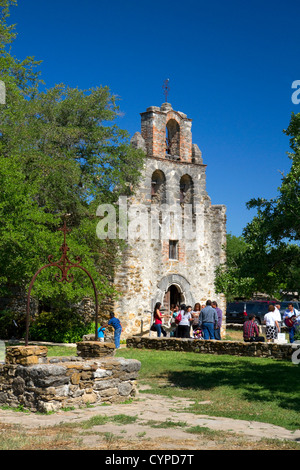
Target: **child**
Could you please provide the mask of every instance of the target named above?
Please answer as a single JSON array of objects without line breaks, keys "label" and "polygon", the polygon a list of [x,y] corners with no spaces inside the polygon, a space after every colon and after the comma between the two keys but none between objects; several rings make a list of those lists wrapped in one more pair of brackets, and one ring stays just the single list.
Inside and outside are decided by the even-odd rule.
[{"label": "child", "polygon": [[104,342],[104,336],[106,335],[105,328],[100,326],[98,329],[98,337],[100,342]]},{"label": "child", "polygon": [[200,328],[201,327],[199,327],[195,329],[193,333],[194,339],[202,339],[202,332]]}]

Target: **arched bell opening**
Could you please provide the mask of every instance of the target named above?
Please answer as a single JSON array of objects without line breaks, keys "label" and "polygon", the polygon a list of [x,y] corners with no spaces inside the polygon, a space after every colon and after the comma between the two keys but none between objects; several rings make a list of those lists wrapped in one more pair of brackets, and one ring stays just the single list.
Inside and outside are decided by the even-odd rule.
[{"label": "arched bell opening", "polygon": [[160,170],[155,170],[153,174],[152,173],[151,184],[151,202],[154,203],[158,204],[162,204],[166,202],[166,178],[164,173]]},{"label": "arched bell opening", "polygon": [[170,119],[167,124],[166,127],[166,154],[169,155],[176,156],[180,156],[180,127],[176,120],[174,119]]}]

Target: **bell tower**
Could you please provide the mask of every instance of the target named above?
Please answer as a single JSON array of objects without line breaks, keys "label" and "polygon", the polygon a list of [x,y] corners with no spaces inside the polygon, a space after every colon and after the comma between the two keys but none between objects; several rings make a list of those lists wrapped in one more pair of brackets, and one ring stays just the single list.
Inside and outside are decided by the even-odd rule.
[{"label": "bell tower", "polygon": [[141,135],[145,142],[147,156],[151,157],[166,158],[188,162],[192,162],[192,136],[191,129],[192,121],[183,113],[174,111],[170,103],[165,103],[159,108],[154,106],[150,107],[143,113],[141,113]]},{"label": "bell tower", "polygon": [[151,315],[156,302],[161,302],[168,311],[172,302],[184,303],[193,307],[196,302],[205,303],[208,299],[217,301],[225,316],[226,303],[222,295],[216,295],[214,288],[215,268],[225,261],[226,229],[226,209],[224,205],[212,205],[206,190],[206,169],[207,165],[203,163],[202,154],[198,146],[192,142],[192,121],[182,112],[173,110],[171,103],[165,102],[160,107],[152,106],[141,113],[141,132],[136,132],[131,140],[131,145],[144,151],[146,158],[139,186],[135,194],[128,202],[128,226],[144,213],[142,228],[134,239],[128,238],[128,247],[124,255],[122,264],[115,276],[115,286],[122,293],[115,305],[115,312],[121,319],[124,330],[124,336],[135,334],[148,334],[151,323]]}]

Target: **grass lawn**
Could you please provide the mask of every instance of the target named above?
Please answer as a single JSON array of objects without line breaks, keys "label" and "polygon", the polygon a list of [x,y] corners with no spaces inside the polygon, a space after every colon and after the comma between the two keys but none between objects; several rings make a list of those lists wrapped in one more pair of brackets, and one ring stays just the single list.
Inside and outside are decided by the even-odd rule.
[{"label": "grass lawn", "polygon": [[77,356],[77,347],[68,346],[60,345],[48,345],[46,346],[48,350],[47,356],[51,357],[56,356]]},{"label": "grass lawn", "polygon": [[121,349],[115,354],[120,357],[138,359],[142,365],[139,375],[139,383],[150,386],[145,392],[157,394],[163,396],[183,397],[196,400],[192,408],[195,413],[269,423],[281,426],[291,430],[300,429],[300,367],[290,362],[271,359],[233,356],[225,355],[221,356],[179,352],[131,349]]}]

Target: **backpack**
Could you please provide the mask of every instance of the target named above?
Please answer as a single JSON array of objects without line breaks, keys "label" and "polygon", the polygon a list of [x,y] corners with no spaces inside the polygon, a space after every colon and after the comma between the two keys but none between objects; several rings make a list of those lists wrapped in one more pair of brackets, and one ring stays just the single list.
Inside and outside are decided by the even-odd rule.
[{"label": "backpack", "polygon": [[179,324],[182,319],[182,317],[181,313],[177,313],[179,314],[175,317],[175,323],[178,324]]}]

